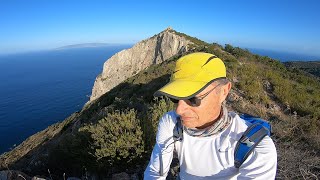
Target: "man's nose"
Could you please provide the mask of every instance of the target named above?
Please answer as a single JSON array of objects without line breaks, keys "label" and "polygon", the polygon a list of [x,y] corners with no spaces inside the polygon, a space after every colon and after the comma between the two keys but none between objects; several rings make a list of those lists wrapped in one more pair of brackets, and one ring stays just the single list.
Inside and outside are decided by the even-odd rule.
[{"label": "man's nose", "polygon": [[176,108],[176,112],[178,115],[182,115],[188,107],[189,105],[183,100],[179,100]]}]

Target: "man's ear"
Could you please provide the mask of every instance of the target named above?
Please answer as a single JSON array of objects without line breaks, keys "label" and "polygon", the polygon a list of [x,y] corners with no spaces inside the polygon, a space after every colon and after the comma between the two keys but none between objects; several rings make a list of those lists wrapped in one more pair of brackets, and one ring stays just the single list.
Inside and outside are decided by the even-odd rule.
[{"label": "man's ear", "polygon": [[222,86],[221,89],[221,103],[226,99],[230,91],[232,86],[230,81],[229,83],[228,81],[228,83]]}]

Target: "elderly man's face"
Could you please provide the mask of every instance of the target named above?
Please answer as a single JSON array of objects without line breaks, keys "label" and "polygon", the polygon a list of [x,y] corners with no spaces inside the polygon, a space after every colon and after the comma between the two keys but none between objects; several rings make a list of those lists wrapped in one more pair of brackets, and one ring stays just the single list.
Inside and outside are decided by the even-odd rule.
[{"label": "elderly man's face", "polygon": [[206,97],[202,99],[200,105],[195,107],[191,106],[189,102],[182,100],[179,101],[177,105],[176,112],[180,117],[182,121],[183,125],[189,128],[201,128],[199,129],[205,128],[213,124],[217,118],[220,114],[222,102],[224,101],[227,96],[229,92],[231,87],[231,83],[224,85],[220,85],[216,88],[215,87],[219,84],[216,82],[210,85],[197,95],[195,97],[200,97],[207,93],[214,88],[216,89],[209,93]]}]

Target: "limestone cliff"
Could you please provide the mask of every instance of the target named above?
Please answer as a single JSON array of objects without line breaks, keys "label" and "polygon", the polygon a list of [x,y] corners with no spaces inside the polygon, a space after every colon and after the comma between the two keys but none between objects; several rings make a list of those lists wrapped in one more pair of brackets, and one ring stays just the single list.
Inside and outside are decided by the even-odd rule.
[{"label": "limestone cliff", "polygon": [[99,75],[97,77],[94,84],[90,101],[92,101],[98,98],[102,95],[107,92],[120,83],[130,77],[135,75],[142,70],[143,70],[153,64],[158,64],[179,53],[187,51],[189,46],[193,43],[182,36],[177,35],[171,28],[167,28],[167,29],[156,35],[148,39],[142,41],[138,43],[131,48],[120,52],[114,55],[104,63],[103,72]]}]

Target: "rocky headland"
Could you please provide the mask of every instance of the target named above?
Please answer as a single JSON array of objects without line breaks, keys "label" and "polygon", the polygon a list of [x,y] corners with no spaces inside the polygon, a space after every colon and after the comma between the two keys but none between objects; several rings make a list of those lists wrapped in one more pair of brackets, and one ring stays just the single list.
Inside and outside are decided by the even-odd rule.
[{"label": "rocky headland", "polygon": [[101,74],[97,76],[96,80],[95,80],[90,101],[92,101],[98,98],[105,93],[109,91],[114,87],[130,77],[131,77],[153,64],[159,64],[173,56],[177,54],[187,52],[192,42],[184,37],[176,34],[171,28],[167,28],[167,29],[156,35],[148,39],[142,41],[133,46],[132,48],[118,52],[105,62],[103,66],[103,70]]}]

